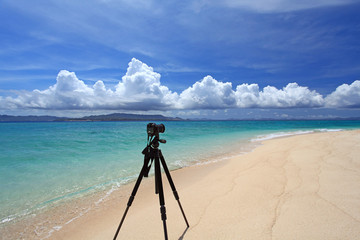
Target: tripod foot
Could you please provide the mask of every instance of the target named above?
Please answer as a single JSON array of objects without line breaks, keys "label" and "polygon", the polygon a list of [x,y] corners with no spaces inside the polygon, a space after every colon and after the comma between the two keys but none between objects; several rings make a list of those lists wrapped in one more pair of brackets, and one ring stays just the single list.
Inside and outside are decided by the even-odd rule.
[{"label": "tripod foot", "polygon": [[177,200],[179,206],[182,213],[187,226],[187,228],[189,228],[189,224],[186,217],[181,204],[179,200]]}]

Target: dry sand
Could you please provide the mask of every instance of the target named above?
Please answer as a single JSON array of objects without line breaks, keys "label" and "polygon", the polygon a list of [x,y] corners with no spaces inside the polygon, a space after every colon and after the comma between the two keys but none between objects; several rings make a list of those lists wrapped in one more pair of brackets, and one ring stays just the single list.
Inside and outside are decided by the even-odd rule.
[{"label": "dry sand", "polygon": [[[171,172],[175,184],[182,204],[190,225],[187,229],[183,218],[164,175],[163,178],[167,216],[167,222],[169,239],[339,239],[360,239],[360,130],[351,131],[319,133],[296,136],[266,141],[252,152],[232,159],[210,164],[190,167]],[[54,232],[50,239],[112,239],[126,206],[127,200],[135,183],[131,183],[120,191],[114,194],[100,206]],[[163,228],[160,215],[158,195],[155,195],[153,177],[144,180],[129,211],[118,237],[118,239],[163,239]]]}]

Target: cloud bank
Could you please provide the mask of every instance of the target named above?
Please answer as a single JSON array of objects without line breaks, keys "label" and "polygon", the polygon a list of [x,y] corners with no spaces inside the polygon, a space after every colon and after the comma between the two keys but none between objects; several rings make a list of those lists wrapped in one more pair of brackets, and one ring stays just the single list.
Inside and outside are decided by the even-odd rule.
[{"label": "cloud bank", "polygon": [[87,85],[72,72],[61,70],[56,79],[56,83],[45,90],[21,91],[14,97],[0,97],[0,108],[5,110],[24,109],[65,110],[137,110],[141,111],[156,110],[180,110],[209,109],[250,108],[320,108],[324,107],[333,108],[360,108],[360,81],[356,80],[350,85],[344,84],[336,88],[334,92],[325,97],[315,91],[291,82],[281,89],[271,86],[260,89],[258,84],[243,84],[233,87],[231,82],[221,82],[210,76],[205,77],[180,93],[172,92],[168,87],[161,84],[161,75],[155,72],[153,68],[134,58],[129,63],[126,74],[113,90],[106,87],[101,79],[92,86]]}]

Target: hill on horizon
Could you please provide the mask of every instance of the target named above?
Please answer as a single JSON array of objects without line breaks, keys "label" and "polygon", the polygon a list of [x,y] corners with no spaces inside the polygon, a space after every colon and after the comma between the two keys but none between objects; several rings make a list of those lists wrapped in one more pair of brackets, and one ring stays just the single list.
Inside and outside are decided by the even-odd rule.
[{"label": "hill on horizon", "polygon": [[86,116],[78,118],[63,117],[49,116],[36,116],[32,115],[28,116],[18,116],[4,115],[0,115],[0,122],[46,122],[77,121],[180,121],[184,119],[176,117],[177,118],[160,115],[146,115],[136,114],[114,113],[111,114],[103,115],[94,115]]}]

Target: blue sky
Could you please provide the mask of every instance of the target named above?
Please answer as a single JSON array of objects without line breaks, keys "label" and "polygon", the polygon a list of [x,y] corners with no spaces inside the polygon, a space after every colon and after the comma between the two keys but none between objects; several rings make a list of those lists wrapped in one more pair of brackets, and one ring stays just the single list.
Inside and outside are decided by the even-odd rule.
[{"label": "blue sky", "polygon": [[188,118],[292,118],[360,117],[360,46],[360,0],[291,0],[226,0],[220,1],[204,0],[200,1],[98,0],[83,1],[57,0],[30,1],[22,0],[0,0],[0,114],[26,115],[31,114],[69,115],[78,116],[97,113],[122,112],[145,113],[157,113]]}]

